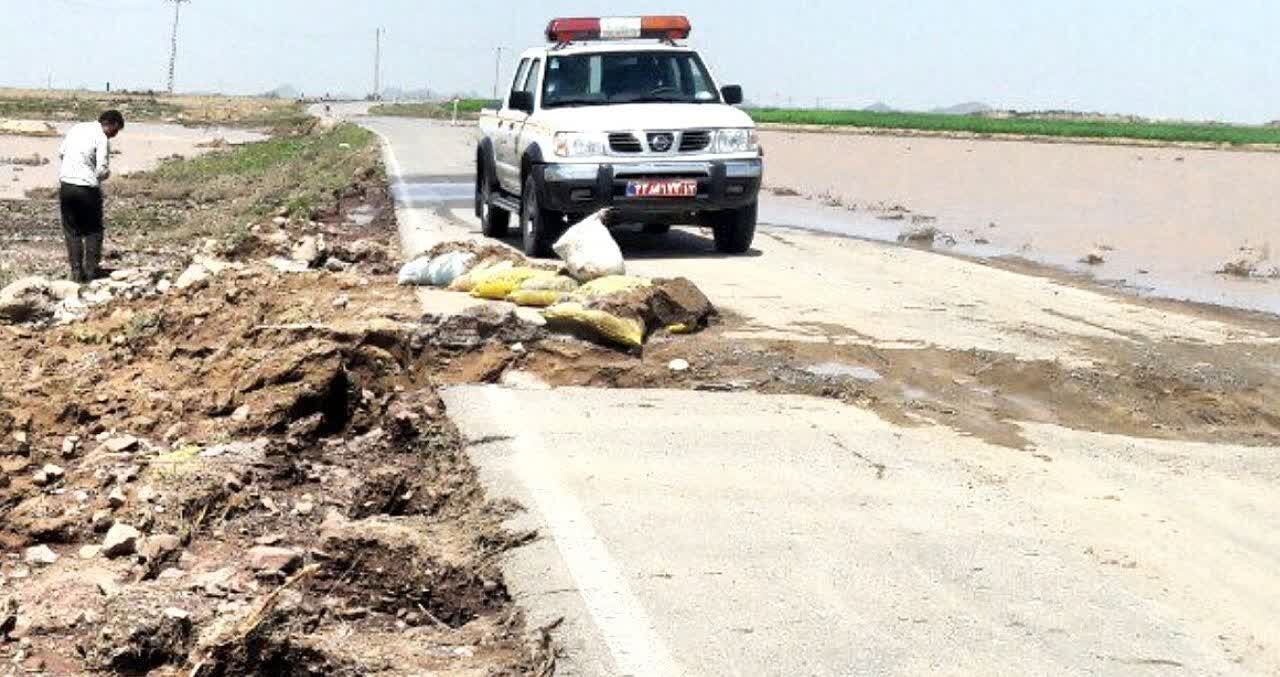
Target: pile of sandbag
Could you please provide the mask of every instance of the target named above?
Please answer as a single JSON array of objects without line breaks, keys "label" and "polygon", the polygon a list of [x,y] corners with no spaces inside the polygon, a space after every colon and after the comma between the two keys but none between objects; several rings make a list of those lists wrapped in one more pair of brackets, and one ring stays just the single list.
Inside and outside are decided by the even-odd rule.
[{"label": "pile of sandbag", "polygon": [[639,348],[652,332],[690,333],[704,327],[715,310],[704,294],[687,279],[656,280],[627,276],[621,252],[597,214],[570,228],[553,248],[564,260],[564,264],[533,262],[511,247],[486,241],[458,241],[441,243],[400,270],[400,283],[445,288],[485,299],[506,301],[522,306],[542,308],[549,327],[628,348]]}]

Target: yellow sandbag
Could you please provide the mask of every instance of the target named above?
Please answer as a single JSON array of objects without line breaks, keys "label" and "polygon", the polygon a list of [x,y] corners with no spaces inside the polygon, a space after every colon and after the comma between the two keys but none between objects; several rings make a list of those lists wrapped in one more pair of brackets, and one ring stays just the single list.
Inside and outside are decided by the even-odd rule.
[{"label": "yellow sandbag", "polygon": [[556,304],[566,296],[565,292],[553,290],[535,290],[517,289],[507,296],[506,300],[521,306],[540,307],[546,307]]},{"label": "yellow sandbag", "polygon": [[496,262],[487,260],[478,264],[466,273],[456,278],[448,287],[449,291],[470,292],[474,287],[478,279],[487,273],[510,269],[514,266],[510,261]]},{"label": "yellow sandbag", "polygon": [[543,311],[544,317],[550,322],[563,322],[590,330],[604,340],[626,347],[638,348],[643,345],[645,327],[643,321],[621,317],[599,310],[586,309],[581,303],[573,302],[555,304]]},{"label": "yellow sandbag", "polygon": [[546,291],[569,292],[576,290],[578,287],[578,282],[572,278],[561,275],[547,275],[533,277],[526,280],[520,284],[519,290],[534,291]]},{"label": "yellow sandbag", "polygon": [[578,293],[587,298],[594,298],[652,286],[652,281],[646,278],[620,275],[609,275],[587,282],[578,288]]},{"label": "yellow sandbag", "polygon": [[475,297],[496,300],[504,299],[528,279],[541,276],[548,276],[553,274],[538,269],[525,267],[515,267],[504,270],[486,272],[473,279],[475,283],[470,295]]}]

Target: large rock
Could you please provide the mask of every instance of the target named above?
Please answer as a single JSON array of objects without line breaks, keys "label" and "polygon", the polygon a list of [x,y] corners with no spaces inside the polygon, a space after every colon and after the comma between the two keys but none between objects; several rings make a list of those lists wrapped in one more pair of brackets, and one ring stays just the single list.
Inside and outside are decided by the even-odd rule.
[{"label": "large rock", "polygon": [[171,553],[177,552],[182,546],[181,541],[177,536],[169,534],[159,534],[150,536],[143,540],[138,552],[148,560],[160,560]]},{"label": "large rock", "polygon": [[649,310],[653,322],[660,326],[667,326],[682,324],[691,327],[702,326],[715,311],[714,307],[702,291],[687,278],[654,279],[653,293],[649,298]]},{"label": "large rock", "polygon": [[328,248],[323,235],[305,236],[295,243],[291,249],[291,258],[295,261],[306,264],[310,268],[318,267],[327,256]]},{"label": "large rock", "polygon": [[36,566],[48,566],[58,562],[59,556],[48,547],[44,545],[29,548],[25,551],[23,559],[26,564]]},{"label": "large rock", "polygon": [[174,674],[187,658],[195,641],[194,626],[189,614],[174,611],[172,592],[139,586],[122,591],[108,599],[96,632],[84,638],[77,649],[94,672],[117,674],[149,674],[165,665],[174,666],[164,674]]},{"label": "large rock", "polygon": [[20,323],[42,320],[53,315],[58,300],[54,295],[51,283],[43,277],[28,277],[17,280],[0,291],[0,322]]},{"label": "large rock", "polygon": [[122,522],[117,522],[108,530],[102,545],[102,554],[109,558],[123,557],[134,554],[137,550],[138,542],[142,535],[138,530]]},{"label": "large rock", "polygon": [[57,280],[49,283],[49,289],[52,296],[60,301],[66,301],[74,299],[78,299],[81,287],[78,283],[67,280]]},{"label": "large rock", "polygon": [[51,464],[47,464],[36,472],[33,478],[34,484],[41,487],[54,484],[61,480],[64,476],[65,472],[61,467]]},{"label": "large rock", "polygon": [[295,550],[287,548],[271,546],[256,546],[248,551],[247,556],[248,562],[251,568],[257,571],[265,571],[269,572],[278,571],[290,574],[302,565],[302,554]]},{"label": "large rock", "polygon": [[114,453],[119,453],[131,450],[138,446],[139,441],[136,437],[129,435],[120,435],[108,439],[104,444],[107,450]]},{"label": "large rock", "polygon": [[210,271],[201,264],[195,263],[188,267],[178,278],[173,287],[182,290],[192,288],[200,288],[208,285],[211,275]]}]

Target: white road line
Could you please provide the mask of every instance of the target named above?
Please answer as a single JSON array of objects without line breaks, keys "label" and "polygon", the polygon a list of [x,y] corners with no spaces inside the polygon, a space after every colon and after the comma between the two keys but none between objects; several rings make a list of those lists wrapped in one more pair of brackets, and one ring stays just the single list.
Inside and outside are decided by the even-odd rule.
[{"label": "white road line", "polygon": [[[519,432],[510,443],[514,453],[511,459],[517,474],[532,497],[556,544],[597,627],[604,639],[620,673],[637,677],[675,677],[682,674],[641,603],[629,586],[576,498],[564,488],[556,476],[540,435],[536,433]],[[502,388],[491,386],[484,389],[491,413],[517,411],[518,407],[510,393]]]},{"label": "white road line", "polygon": [[404,180],[404,172],[389,138],[380,131],[370,126],[364,127],[377,135],[382,145],[384,158],[391,181],[391,191],[396,203],[396,212],[402,256],[407,260],[419,254],[414,245],[420,238],[419,234],[430,230],[421,222],[421,215],[414,209],[407,206],[407,197],[404,191],[407,184]]}]

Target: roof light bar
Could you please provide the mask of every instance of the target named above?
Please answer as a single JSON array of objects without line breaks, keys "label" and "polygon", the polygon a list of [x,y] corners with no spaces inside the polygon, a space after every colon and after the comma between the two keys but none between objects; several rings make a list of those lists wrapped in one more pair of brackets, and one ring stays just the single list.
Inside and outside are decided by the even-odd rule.
[{"label": "roof light bar", "polygon": [[644,17],[558,18],[550,21],[546,30],[547,41],[555,43],[566,43],[576,41],[637,39],[651,39],[670,40],[687,39],[692,31],[689,20],[683,16],[642,16]]}]

